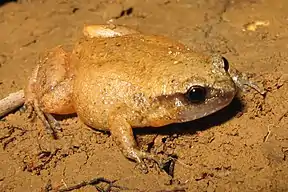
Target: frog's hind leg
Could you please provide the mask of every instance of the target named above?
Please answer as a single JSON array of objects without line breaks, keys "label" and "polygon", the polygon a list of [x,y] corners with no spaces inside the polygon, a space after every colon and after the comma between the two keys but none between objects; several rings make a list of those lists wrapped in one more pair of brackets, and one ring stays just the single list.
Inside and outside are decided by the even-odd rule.
[{"label": "frog's hind leg", "polygon": [[[38,117],[39,118],[48,134],[52,135],[55,139],[57,138],[56,133],[57,130],[62,130],[60,125],[58,121],[56,120],[52,114],[72,114],[75,112],[74,111],[71,107],[70,111],[66,111],[68,110],[63,108],[67,107],[67,106],[71,105],[72,108],[72,105],[66,102],[64,102],[60,99],[59,101],[51,101],[47,100],[40,104],[38,100],[39,99],[33,99],[33,101],[26,102],[25,105],[28,111],[30,118],[34,119],[34,117]],[[50,106],[58,106],[52,109],[51,110]]]},{"label": "frog's hind leg", "polygon": [[52,115],[53,114],[66,115],[75,113],[72,101],[72,91],[73,71],[70,71],[69,58],[69,53],[66,53],[61,47],[57,47],[44,54],[40,60],[39,63],[34,70],[29,80],[29,82],[25,90],[25,104],[29,110],[31,114],[35,115],[40,119],[48,133],[53,135],[54,139],[56,137],[55,130],[61,130],[60,126],[58,122]]},{"label": "frog's hind leg", "polygon": [[111,25],[90,25],[84,26],[83,32],[84,36],[91,38],[107,38],[120,36],[132,34],[138,34],[139,32],[133,29],[126,27],[123,26],[110,24]]},{"label": "frog's hind leg", "polygon": [[56,119],[50,114],[49,113],[45,113],[40,109],[39,104],[37,100],[34,100],[33,105],[29,105],[32,106],[37,116],[43,124],[47,132],[53,136],[55,139],[56,137],[55,129],[60,129],[60,126]]},{"label": "frog's hind leg", "polygon": [[34,114],[40,119],[44,126],[47,132],[53,136],[55,139],[56,137],[56,132],[57,130],[61,130],[61,127],[58,121],[54,118],[52,114],[66,115],[75,113],[74,106],[73,108],[71,97],[71,92],[72,88],[71,85],[64,83],[62,85],[60,82],[59,86],[54,87],[53,91],[49,92],[49,93],[44,95],[40,100],[36,98],[34,98],[28,102],[24,104],[30,108],[30,112],[35,112]]}]

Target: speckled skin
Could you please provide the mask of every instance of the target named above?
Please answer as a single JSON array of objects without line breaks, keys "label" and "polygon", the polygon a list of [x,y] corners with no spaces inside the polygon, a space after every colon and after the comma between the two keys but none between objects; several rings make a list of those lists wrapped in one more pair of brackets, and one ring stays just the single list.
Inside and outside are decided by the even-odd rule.
[{"label": "speckled skin", "polygon": [[[236,86],[227,70],[224,66],[224,62],[220,56],[209,57],[194,52],[182,44],[161,36],[144,35],[124,27],[118,28],[107,26],[90,26],[83,29],[85,35],[76,45],[71,54],[66,53],[59,47],[50,52],[41,61],[32,76],[26,90],[27,103],[32,103],[39,113],[43,112],[47,119],[45,123],[54,122],[49,114],[67,114],[76,112],[80,119],[87,125],[98,129],[111,131],[113,137],[126,157],[141,163],[143,159],[155,159],[158,163],[159,159],[151,154],[138,150],[133,135],[132,128],[152,126],[157,127],[173,123],[191,121],[206,116],[219,110],[230,103],[236,92]],[[195,104],[189,101],[186,94],[190,87],[195,85],[199,85],[206,88],[207,94],[204,102]],[[40,117],[44,121],[46,120]]]},{"label": "speckled skin", "polygon": [[[227,105],[231,100],[236,92],[234,83],[229,75],[224,69],[224,64],[218,68],[213,65],[211,58],[200,55],[193,52],[183,45],[163,37],[135,34],[105,39],[95,38],[97,39],[84,38],[77,44],[72,55],[72,59],[76,68],[74,86],[73,99],[77,113],[86,124],[103,129],[109,129],[111,126],[107,120],[112,113],[117,116],[121,115],[132,127],[161,126],[174,122],[190,121],[209,114]],[[190,87],[194,85],[200,85],[209,89],[208,97],[205,103],[193,105],[186,99],[185,95]],[[174,104],[178,101],[178,105]]]},{"label": "speckled skin", "polygon": [[76,112],[72,103],[71,99],[72,93],[72,80],[74,73],[70,68],[70,63],[69,55],[59,46],[55,48],[42,55],[40,59],[29,80],[28,86],[26,87],[25,92],[26,103],[30,103],[37,102],[38,104],[45,113],[68,114]]}]

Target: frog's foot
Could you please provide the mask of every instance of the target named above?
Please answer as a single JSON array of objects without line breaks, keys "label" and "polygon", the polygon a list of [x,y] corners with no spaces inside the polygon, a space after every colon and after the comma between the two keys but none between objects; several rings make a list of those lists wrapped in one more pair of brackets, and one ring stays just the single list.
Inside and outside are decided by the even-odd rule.
[{"label": "frog's foot", "polygon": [[120,36],[140,33],[137,31],[123,26],[110,24],[111,25],[90,25],[84,26],[83,32],[84,36],[91,38],[107,38]]},{"label": "frog's foot", "polygon": [[264,89],[259,87],[257,84],[250,80],[249,79],[244,73],[242,73],[235,69],[229,69],[229,73],[234,82],[241,90],[246,91],[246,87],[249,87],[255,90],[262,95],[266,94]]},{"label": "frog's foot", "polygon": [[28,118],[30,118],[34,119],[35,116],[37,116],[40,120],[44,126],[48,134],[53,135],[51,136],[55,139],[57,139],[56,130],[61,130],[60,124],[59,123],[50,113],[46,113],[42,111],[37,100],[36,99],[32,101],[34,102],[27,102],[25,103],[25,107],[29,115],[28,114]]},{"label": "frog's foot", "polygon": [[119,117],[112,117],[109,118],[110,126],[110,130],[113,137],[115,141],[120,148],[125,157],[132,160],[137,162],[140,169],[143,173],[147,173],[148,169],[146,165],[143,160],[145,159],[147,160],[151,160],[157,163],[157,164],[162,171],[166,166],[167,168],[167,163],[171,162],[172,158],[164,159],[164,160],[157,156],[150,153],[139,150],[133,134],[132,128],[128,122],[124,118],[117,116]]},{"label": "frog's foot", "polygon": [[158,165],[161,170],[163,166],[164,167],[161,159],[157,156],[147,152],[145,152],[135,148],[131,148],[127,147],[127,148],[122,149],[122,152],[126,158],[130,159],[136,162],[137,163],[137,167],[139,168],[141,172],[146,173],[148,172],[148,170],[147,166],[144,161],[144,159],[153,161]]},{"label": "frog's foot", "polygon": [[136,168],[137,167],[142,173],[148,173],[148,169],[146,164],[145,164],[144,160],[148,160],[153,162],[156,163],[160,170],[162,171],[164,170],[169,175],[173,175],[174,165],[174,163],[176,159],[172,157],[162,158],[159,157],[159,156],[151,154],[152,153],[142,151],[138,149],[134,148],[127,147],[127,148],[122,149],[122,152],[126,158],[130,159],[136,162],[137,164]]},{"label": "frog's foot", "polygon": [[212,61],[214,66],[219,69],[220,67],[220,69],[224,68],[226,72],[228,72],[230,76],[238,88],[239,88],[244,91],[246,91],[246,87],[249,87],[255,90],[262,95],[266,95],[264,94],[266,93],[264,89],[259,87],[258,85],[250,80],[249,79],[246,75],[247,74],[242,73],[237,70],[233,68],[230,68],[229,65],[228,61],[223,57],[220,55],[216,53],[212,55]]},{"label": "frog's foot", "polygon": [[[150,160],[156,163],[161,171],[165,171],[168,175],[173,176],[175,161],[176,163],[176,158],[171,156],[166,157],[164,158],[160,158],[160,157],[147,152],[145,152],[138,150],[139,153],[138,154],[136,158],[135,156],[133,160],[137,159],[137,163],[139,167],[139,168],[143,173],[147,173],[148,171],[148,169],[146,165],[143,160],[146,159],[146,160]],[[124,155],[128,158],[133,159],[128,156],[125,155],[125,152]]]}]

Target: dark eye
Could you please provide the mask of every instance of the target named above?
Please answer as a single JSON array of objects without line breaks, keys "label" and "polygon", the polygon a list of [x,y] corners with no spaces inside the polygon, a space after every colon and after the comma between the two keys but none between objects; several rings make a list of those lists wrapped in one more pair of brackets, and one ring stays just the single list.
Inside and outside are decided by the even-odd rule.
[{"label": "dark eye", "polygon": [[192,86],[189,90],[188,89],[187,96],[190,102],[195,103],[199,103],[205,101],[206,95],[206,89],[204,87],[197,85],[196,86]]}]

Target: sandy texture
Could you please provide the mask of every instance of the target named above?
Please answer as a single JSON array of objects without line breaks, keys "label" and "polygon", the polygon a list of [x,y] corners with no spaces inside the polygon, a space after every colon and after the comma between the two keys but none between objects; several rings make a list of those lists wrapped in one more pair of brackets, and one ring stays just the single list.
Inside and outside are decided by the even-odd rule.
[{"label": "sandy texture", "polygon": [[[288,37],[288,0],[201,0],[197,1],[181,0],[154,0],[140,1],[102,0],[96,1],[88,0],[74,1],[56,0],[52,1],[44,0],[23,0],[6,4],[0,6],[0,98],[25,87],[28,77],[38,58],[39,54],[60,44],[71,47],[81,33],[84,24],[102,24],[112,19],[113,23],[126,25],[147,33],[161,34],[178,40],[188,45],[193,49],[204,52],[217,51],[221,53],[239,70],[252,75],[254,81],[262,83],[268,92],[265,99],[253,90],[242,94],[228,107],[212,116],[189,123],[156,130],[142,130],[136,137],[143,148],[152,147],[150,150],[155,153],[174,153],[179,156],[175,166],[175,175],[171,181],[168,176],[151,165],[149,174],[142,174],[135,168],[135,164],[125,159],[113,142],[109,135],[92,130],[83,125],[76,117],[59,118],[63,130],[59,135],[59,140],[54,140],[47,135],[40,121],[28,119],[28,114],[20,111],[10,115],[0,121],[0,191],[49,191],[49,182],[54,190],[97,177],[104,177],[111,180],[117,180],[116,184],[137,191],[160,191],[178,189],[184,191],[288,191],[288,129],[287,124],[288,102],[288,88],[287,84],[288,74],[287,53]],[[94,187],[89,186],[77,191],[96,191]]]}]

